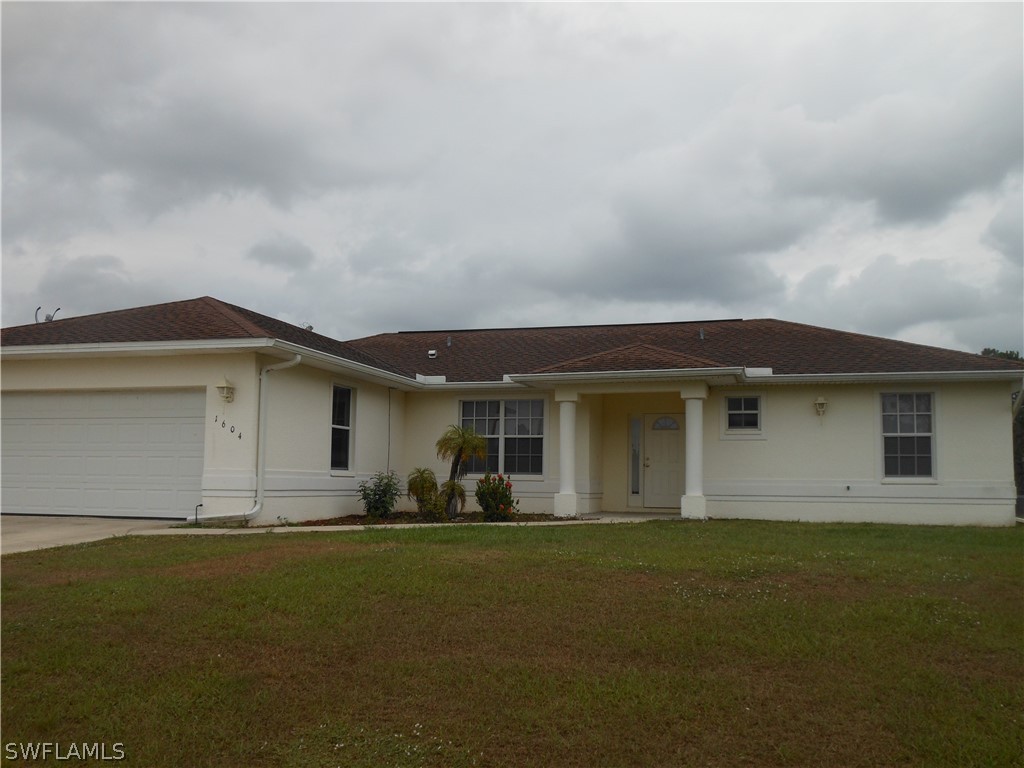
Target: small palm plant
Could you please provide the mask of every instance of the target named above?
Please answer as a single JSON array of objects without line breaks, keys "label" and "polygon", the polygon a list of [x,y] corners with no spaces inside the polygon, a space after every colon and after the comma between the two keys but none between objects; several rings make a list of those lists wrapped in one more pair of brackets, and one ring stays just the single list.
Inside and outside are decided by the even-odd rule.
[{"label": "small palm plant", "polygon": [[[459,498],[454,493],[456,489],[452,484],[457,483],[461,489],[461,482],[468,470],[469,461],[474,457],[486,460],[487,452],[487,441],[485,437],[478,435],[472,427],[462,427],[450,425],[436,443],[437,457],[443,460],[452,462],[449,479],[442,487],[442,494],[446,499],[446,510],[449,518],[454,518],[459,508]],[[465,491],[462,487],[462,506],[465,502]]]},{"label": "small palm plant", "polygon": [[412,470],[407,478],[407,498],[416,502],[418,511],[421,515],[425,515],[438,493],[438,485],[435,473],[430,468],[417,467]]},{"label": "small palm plant", "polygon": [[449,516],[454,517],[455,512],[460,512],[464,510],[467,499],[465,488],[461,482],[449,480],[442,484],[440,492],[440,497],[446,500],[445,510],[449,511]]}]

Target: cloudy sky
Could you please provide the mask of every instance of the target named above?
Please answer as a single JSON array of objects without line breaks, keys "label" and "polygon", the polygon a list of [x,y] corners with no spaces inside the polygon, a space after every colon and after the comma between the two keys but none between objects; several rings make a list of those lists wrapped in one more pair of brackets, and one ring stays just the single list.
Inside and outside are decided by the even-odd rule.
[{"label": "cloudy sky", "polygon": [[37,305],[59,317],[209,295],[346,339],[391,330],[773,317],[975,351],[987,346],[1024,350],[1024,279],[1022,269],[1022,4],[320,4],[4,3],[2,7],[2,320],[4,327],[32,322]]}]

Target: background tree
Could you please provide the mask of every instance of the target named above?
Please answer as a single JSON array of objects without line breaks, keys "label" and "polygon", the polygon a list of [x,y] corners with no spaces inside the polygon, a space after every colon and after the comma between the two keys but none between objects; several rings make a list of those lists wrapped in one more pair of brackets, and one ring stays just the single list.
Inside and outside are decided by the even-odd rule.
[{"label": "background tree", "polygon": [[[1013,459],[1014,475],[1018,498],[1024,497],[1024,406],[1018,408],[1012,425]],[[1011,360],[1022,360],[1021,354],[1017,351],[1011,350],[1000,350],[987,347],[981,351],[982,356],[995,357]],[[1024,392],[1016,392],[1014,396],[1014,405],[1017,399],[1024,396]],[[1018,514],[1023,510],[1018,509]]]},{"label": "background tree", "polygon": [[[487,439],[478,435],[472,427],[462,427],[450,425],[436,443],[437,457],[443,460],[452,462],[449,479],[442,487],[442,492],[446,494],[446,508],[449,518],[454,518],[459,507],[459,495],[453,484],[460,484],[467,472],[470,459],[474,457],[486,460],[487,450]],[[460,497],[465,498],[464,488]]]}]

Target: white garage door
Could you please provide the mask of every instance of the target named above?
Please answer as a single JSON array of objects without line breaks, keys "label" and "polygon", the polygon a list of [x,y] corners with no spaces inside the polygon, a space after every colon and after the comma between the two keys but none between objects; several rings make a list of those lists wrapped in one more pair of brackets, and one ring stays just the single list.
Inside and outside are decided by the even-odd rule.
[{"label": "white garage door", "polygon": [[39,393],[3,393],[2,398],[2,477],[2,512],[15,514],[74,515],[181,518],[189,516],[200,502],[204,452],[205,398],[203,391],[127,391],[123,392]]}]

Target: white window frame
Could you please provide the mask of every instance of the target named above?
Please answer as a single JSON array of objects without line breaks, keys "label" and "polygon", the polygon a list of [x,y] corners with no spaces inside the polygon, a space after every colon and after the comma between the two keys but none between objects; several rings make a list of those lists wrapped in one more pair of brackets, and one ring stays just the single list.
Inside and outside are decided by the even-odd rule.
[{"label": "white window frame", "polygon": [[[550,422],[550,407],[546,398],[540,397],[485,397],[460,399],[458,405],[458,425],[464,424],[463,409],[465,403],[499,402],[498,421],[498,435],[482,434],[484,438],[497,439],[498,447],[496,472],[516,477],[524,481],[544,479],[547,467],[548,447],[548,434]],[[506,403],[510,401],[529,401],[540,402],[542,406],[541,418],[543,432],[539,435],[523,435],[529,439],[539,439],[541,443],[541,472],[505,471],[505,441],[518,436],[505,434]],[[466,474],[471,477],[480,477],[485,473],[474,470]]]},{"label": "white window frame", "polygon": [[[766,397],[762,391],[741,391],[723,392],[720,404],[720,439],[727,440],[763,440],[767,438],[765,426],[766,410]],[[729,400],[734,398],[757,399],[758,405],[758,427],[729,427]]]},{"label": "white window frame", "polygon": [[[350,476],[354,474],[356,403],[356,389],[344,383],[332,382],[330,392],[330,415],[328,451],[328,464],[331,475],[336,476]],[[333,443],[335,430],[345,430],[348,434],[348,466],[344,468],[333,467]],[[349,425],[334,425],[334,397],[337,389],[349,391]]]},{"label": "white window frame", "polygon": [[[938,393],[934,390],[915,388],[885,388],[876,392],[878,437],[876,443],[879,452],[878,469],[881,482],[885,484],[936,484],[938,480],[938,457],[936,433],[939,405]],[[931,475],[887,475],[885,463],[885,441],[887,437],[920,437],[928,435],[930,442]],[[888,395],[929,395],[931,399],[930,423],[931,429],[929,433],[887,432],[885,426],[884,398]],[[917,413],[915,404],[915,418]]]}]

